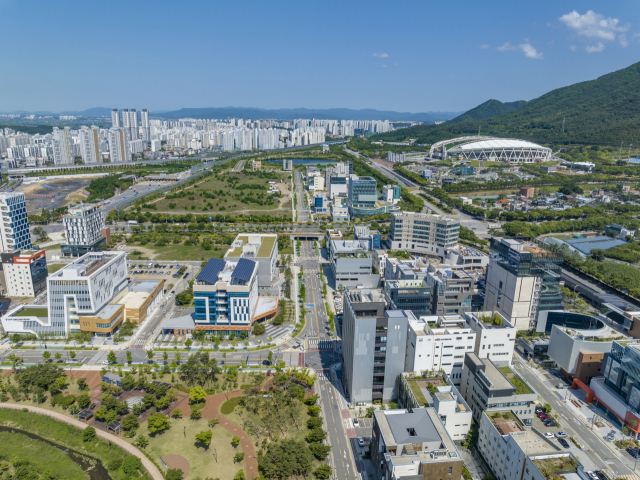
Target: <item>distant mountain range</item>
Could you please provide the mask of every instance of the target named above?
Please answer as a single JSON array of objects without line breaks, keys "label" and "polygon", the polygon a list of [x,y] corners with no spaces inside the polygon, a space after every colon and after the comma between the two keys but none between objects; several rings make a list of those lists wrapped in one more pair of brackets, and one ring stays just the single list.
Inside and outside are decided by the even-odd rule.
[{"label": "distant mountain range", "polygon": [[640,61],[626,68],[602,76],[596,79],[556,89],[528,102],[503,103],[491,100],[440,125],[421,125],[378,135],[374,138],[390,141],[401,141],[411,138],[417,139],[417,143],[430,143],[459,136],[477,134],[530,140],[535,142],[555,145],[578,144],[612,146],[620,143],[640,145]]},{"label": "distant mountain range", "polygon": [[[371,109],[356,110],[343,108],[323,109],[309,109],[305,108],[287,109],[266,109],[247,107],[224,107],[220,108],[213,107],[209,108],[185,108],[174,111],[151,111],[149,116],[168,119],[181,118],[196,118],[200,119],[213,118],[219,119],[236,118],[291,120],[298,118],[309,118],[324,119],[411,121],[433,123],[437,121],[444,121],[458,116],[461,112],[431,112],[417,113],[386,111]],[[28,111],[0,112],[6,114],[14,114],[27,115],[32,114],[40,116],[59,115],[110,117],[112,108],[96,107],[81,111],[69,111],[54,113],[46,111],[26,112]]]}]

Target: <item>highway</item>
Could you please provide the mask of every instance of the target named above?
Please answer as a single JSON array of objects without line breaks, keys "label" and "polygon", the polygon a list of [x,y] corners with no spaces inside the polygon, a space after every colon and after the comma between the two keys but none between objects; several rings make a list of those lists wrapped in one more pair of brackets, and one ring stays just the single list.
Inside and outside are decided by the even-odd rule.
[{"label": "highway", "polygon": [[359,152],[351,150],[345,147],[346,151],[362,160],[370,166],[384,175],[398,182],[399,185],[403,187],[418,187],[419,185],[412,181],[388,168],[381,165],[373,161],[369,161],[362,156]]},{"label": "highway", "polygon": [[305,223],[309,221],[309,208],[306,201],[305,189],[303,184],[302,177],[303,174],[299,171],[295,171],[295,188],[297,199],[296,207],[297,217],[295,221]]}]

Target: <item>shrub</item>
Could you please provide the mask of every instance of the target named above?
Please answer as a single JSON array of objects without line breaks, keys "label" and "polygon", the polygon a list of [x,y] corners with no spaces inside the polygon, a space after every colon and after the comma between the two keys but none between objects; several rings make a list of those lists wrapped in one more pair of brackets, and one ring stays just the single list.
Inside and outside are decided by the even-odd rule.
[{"label": "shrub", "polygon": [[86,442],[92,441],[96,436],[96,431],[94,427],[89,426],[84,429],[83,434],[83,441]]}]

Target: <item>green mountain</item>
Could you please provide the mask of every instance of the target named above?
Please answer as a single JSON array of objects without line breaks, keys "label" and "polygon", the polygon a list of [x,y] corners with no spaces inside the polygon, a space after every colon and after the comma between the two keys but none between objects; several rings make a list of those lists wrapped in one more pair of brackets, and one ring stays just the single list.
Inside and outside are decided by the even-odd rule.
[{"label": "green mountain", "polygon": [[388,141],[401,141],[415,137],[418,143],[428,144],[441,140],[463,135],[476,134],[517,138],[548,144],[571,144],[618,145],[622,142],[640,145],[640,62],[621,70],[604,75],[596,79],[553,90],[507,113],[475,121],[448,122],[437,125],[420,125],[371,137]]},{"label": "green mountain", "polygon": [[503,103],[498,100],[492,99],[446,122],[447,123],[459,123],[463,122],[484,120],[493,117],[507,113],[520,107],[527,103],[527,102],[523,100]]}]

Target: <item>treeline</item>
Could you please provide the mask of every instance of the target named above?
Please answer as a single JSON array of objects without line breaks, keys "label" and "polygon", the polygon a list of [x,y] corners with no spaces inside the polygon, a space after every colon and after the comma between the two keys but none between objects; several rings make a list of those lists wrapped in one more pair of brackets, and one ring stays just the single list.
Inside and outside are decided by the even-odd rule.
[{"label": "treeline", "polygon": [[117,188],[123,191],[129,188],[133,183],[133,179],[124,179],[121,177],[114,175],[109,175],[104,177],[100,177],[92,180],[90,184],[86,189],[90,192],[90,196],[86,200],[90,202],[102,199],[107,199],[114,196]]},{"label": "treeline", "polygon": [[536,237],[544,234],[566,232],[595,231],[603,231],[606,226],[611,224],[614,219],[616,223],[621,224],[630,229],[635,229],[640,228],[640,221],[634,218],[625,216],[618,216],[613,218],[610,216],[602,216],[598,217],[591,217],[580,220],[549,221],[540,223],[540,225],[520,221],[508,222],[503,225],[503,229],[506,234],[510,236],[518,236],[516,235]]},{"label": "treeline", "polygon": [[[150,223],[158,223],[170,225],[173,223],[207,223],[211,222],[222,223],[268,223],[275,224],[283,222],[288,225],[291,221],[291,213],[279,216],[251,214],[252,215],[225,215],[221,214],[209,215],[203,214],[199,215],[189,214],[169,214],[146,212],[138,212],[130,209],[120,213],[120,221],[136,220],[139,224]],[[107,221],[113,222],[118,219],[115,210],[111,210],[107,217]]]}]

